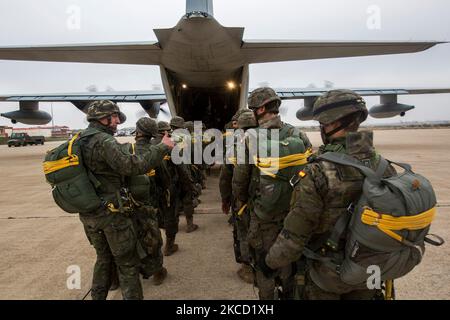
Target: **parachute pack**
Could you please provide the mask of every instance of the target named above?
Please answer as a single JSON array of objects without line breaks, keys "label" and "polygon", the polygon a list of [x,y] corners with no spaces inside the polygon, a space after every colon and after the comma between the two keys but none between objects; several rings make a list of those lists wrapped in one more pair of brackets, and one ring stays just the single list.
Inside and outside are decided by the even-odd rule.
[{"label": "parachute pack", "polygon": [[71,213],[85,213],[94,211],[102,205],[102,201],[98,196],[95,190],[96,186],[99,182],[86,168],[83,164],[81,145],[82,140],[97,133],[97,130],[90,128],[77,134],[70,140],[62,144],[56,148],[47,152],[43,166],[45,176],[47,181],[52,187],[52,193],[54,200],[59,207],[66,212]]},{"label": "parachute pack", "polygon": [[[269,136],[265,145],[259,140],[258,147],[260,152],[268,157],[254,157],[255,166],[260,170],[259,181],[259,195],[256,196],[254,203],[255,214],[260,218],[264,220],[276,220],[283,219],[286,213],[289,212],[291,195],[293,189],[290,183],[290,178],[307,164],[307,159],[311,154],[311,150],[307,150],[298,129],[285,125],[279,132],[279,140]],[[278,155],[274,157],[274,147],[278,149]],[[256,133],[259,130],[255,129]]]},{"label": "parachute pack", "polygon": [[[381,157],[379,166],[376,171],[363,165],[360,161],[346,154],[330,152],[319,156],[318,159],[341,165],[354,167],[365,176],[362,193],[358,201],[347,215],[342,215],[337,222],[326,243],[327,248],[336,249],[341,238],[345,238],[345,247],[342,261],[333,261],[308,249],[305,250],[305,256],[312,259],[321,261],[335,268],[343,282],[350,285],[359,286],[365,284],[369,276],[368,271],[369,266],[376,266],[380,268],[382,281],[390,281],[404,276],[420,263],[425,251],[425,242],[439,247],[445,241],[438,236],[429,234],[430,226],[435,216],[437,200],[432,185],[425,177],[413,172],[410,165],[391,162]],[[390,163],[402,167],[404,171],[388,178],[383,178],[384,173]]]}]

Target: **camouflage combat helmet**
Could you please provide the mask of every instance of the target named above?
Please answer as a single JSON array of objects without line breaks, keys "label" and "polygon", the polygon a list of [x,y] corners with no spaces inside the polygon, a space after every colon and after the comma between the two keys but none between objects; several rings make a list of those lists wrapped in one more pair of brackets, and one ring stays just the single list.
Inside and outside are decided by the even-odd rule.
[{"label": "camouflage combat helmet", "polygon": [[258,126],[258,124],[253,112],[250,110],[245,110],[238,118],[237,122],[238,124],[238,128],[241,129],[254,128]]},{"label": "camouflage combat helmet", "polygon": [[170,121],[170,126],[174,128],[185,128],[185,126],[184,122],[185,122],[183,118],[179,116],[174,116]]},{"label": "camouflage combat helmet", "polygon": [[246,109],[239,109],[234,115],[231,120],[234,121],[238,121],[239,116],[245,112],[250,110]]},{"label": "camouflage combat helmet", "polygon": [[171,128],[168,122],[164,121],[159,121],[158,124],[158,130],[160,133],[166,131],[171,131]]},{"label": "camouflage combat helmet", "polygon": [[117,113],[122,124],[127,120],[125,114],[121,112],[117,104],[109,100],[97,100],[99,101],[94,101],[89,104],[87,110],[87,120],[90,122],[94,120],[99,120]]},{"label": "camouflage combat helmet", "polygon": [[194,125],[193,121],[186,121],[184,124],[184,128],[188,130],[191,134],[194,130]]},{"label": "camouflage combat helmet", "polygon": [[157,123],[154,119],[146,117],[143,117],[138,120],[136,124],[136,132],[139,132],[146,136],[155,137],[158,133],[158,125]]},{"label": "camouflage combat helmet", "polygon": [[364,99],[353,91],[340,89],[342,90],[332,90],[327,92],[317,99],[313,108],[313,119],[323,124],[328,124],[352,114],[358,112],[361,114],[359,121],[361,123],[367,119],[368,113]]},{"label": "camouflage combat helmet", "polygon": [[265,110],[268,111],[278,111],[279,107],[281,104],[281,100],[280,98],[272,88],[267,87],[264,87],[256,89],[250,93],[248,100],[248,108],[253,110],[261,107],[273,101],[277,101],[278,103],[273,106],[272,110]]}]

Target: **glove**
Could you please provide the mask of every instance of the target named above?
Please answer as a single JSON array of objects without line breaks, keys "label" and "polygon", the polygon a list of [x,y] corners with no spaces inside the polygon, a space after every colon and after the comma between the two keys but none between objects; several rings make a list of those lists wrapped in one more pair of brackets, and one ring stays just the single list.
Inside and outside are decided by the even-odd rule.
[{"label": "glove", "polygon": [[229,213],[230,209],[231,206],[229,202],[225,201],[223,201],[222,204],[222,212],[227,215]]},{"label": "glove", "polygon": [[262,254],[264,255],[260,255],[259,260],[257,264],[258,269],[263,273],[266,278],[272,278],[274,275],[276,271],[268,266],[266,263],[265,258],[266,258],[266,254]]}]

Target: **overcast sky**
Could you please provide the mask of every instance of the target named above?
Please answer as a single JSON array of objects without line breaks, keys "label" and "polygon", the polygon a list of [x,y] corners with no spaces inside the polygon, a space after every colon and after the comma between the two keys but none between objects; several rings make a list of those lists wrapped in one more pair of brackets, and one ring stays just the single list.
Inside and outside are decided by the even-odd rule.
[{"label": "overcast sky", "polygon": [[[318,40],[401,40],[416,41],[427,40],[450,41],[450,2],[446,0],[394,0],[318,0],[312,1],[290,0],[215,0],[214,5],[214,17],[223,25],[229,27],[245,27],[244,39],[261,40],[265,39]],[[110,42],[156,41],[153,29],[173,27],[185,12],[185,0],[39,0],[0,0],[0,46]],[[450,44],[442,44],[422,53],[385,56],[260,64],[250,66],[250,87],[255,87],[262,83],[268,83],[274,87],[305,87],[312,83],[321,88],[325,80],[333,82],[336,87],[450,87]],[[100,92],[110,87],[116,90],[147,90],[161,83],[159,68],[155,66],[139,66],[9,61],[0,61],[0,94],[33,93],[83,92],[89,85],[95,85]],[[450,95],[399,96],[399,103],[415,104],[416,108],[401,119],[381,120],[369,119],[371,123],[432,120],[450,120]],[[55,124],[78,128],[85,127],[84,115],[69,103],[53,103]],[[295,118],[295,113],[303,104],[302,100],[282,103],[290,110],[284,119],[294,124],[303,124]],[[123,109],[129,120],[124,126],[133,126],[141,107],[134,104],[122,104]],[[80,29],[70,28],[70,18],[74,11],[80,9]],[[1,102],[0,113],[18,109],[18,104]],[[367,98],[368,105],[378,104],[378,98]],[[41,103],[41,110],[50,111],[50,103]],[[0,125],[11,125],[8,119],[0,118]],[[375,21],[377,9],[381,14],[379,24]]]}]

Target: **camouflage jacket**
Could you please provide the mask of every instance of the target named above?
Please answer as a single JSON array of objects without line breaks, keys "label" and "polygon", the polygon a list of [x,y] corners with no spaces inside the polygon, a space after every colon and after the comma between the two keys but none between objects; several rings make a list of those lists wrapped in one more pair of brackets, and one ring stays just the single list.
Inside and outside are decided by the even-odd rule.
[{"label": "camouflage jacket", "polygon": [[[253,186],[257,186],[259,179],[259,171],[254,165],[246,163],[247,164],[237,164],[234,169],[232,186],[233,184],[233,194],[240,203],[245,203],[254,196],[257,191]],[[286,126],[294,128],[290,125],[282,122],[279,116],[264,122],[260,124],[259,128],[266,129],[280,129]],[[306,148],[311,148],[311,144],[307,136],[302,131],[299,134]],[[248,162],[248,148],[246,147],[246,162]]]},{"label": "camouflage jacket", "polygon": [[[267,255],[266,260],[267,265],[274,269],[287,265],[299,259],[305,246],[315,243],[331,232],[337,220],[342,214],[346,214],[349,206],[358,200],[361,194],[364,177],[359,171],[351,167],[338,165],[325,161],[313,161],[305,167],[301,180],[295,186],[291,200],[291,209],[284,221],[284,226]],[[373,133],[367,131],[350,133],[344,138],[336,140],[329,144],[320,147],[319,153],[332,152],[339,152],[346,153],[360,160],[371,168],[376,169],[379,162],[379,156],[373,147]],[[387,168],[384,176],[391,176],[395,171],[392,166]]]},{"label": "camouflage jacket", "polygon": [[238,137],[234,134],[232,135],[233,139],[231,141],[224,136],[223,142],[225,147],[223,160],[224,162],[221,168],[219,179],[219,188],[221,196],[222,202],[226,202],[231,204],[232,200],[232,184],[233,174],[234,168],[236,164],[230,163],[233,159],[230,157],[236,157],[236,155],[231,154],[236,151],[236,145]]},{"label": "camouflage jacket", "polygon": [[[185,164],[174,164],[169,155],[156,170],[156,176],[157,186],[166,189],[170,190],[171,194],[181,191],[187,192],[191,192],[193,188],[193,180],[190,171],[189,165]],[[162,136],[153,139],[152,142],[154,144],[160,143]]]},{"label": "camouflage jacket", "polygon": [[97,189],[99,196],[109,200],[113,199],[117,190],[124,186],[124,177],[145,174],[160,163],[164,156],[169,150],[167,146],[161,144],[152,148],[146,153],[141,156],[135,155],[125,151],[129,146],[118,143],[109,129],[98,122],[94,121],[90,123],[89,128],[94,128],[100,132],[92,136],[82,145],[83,160],[86,166],[93,174],[100,184]]}]

